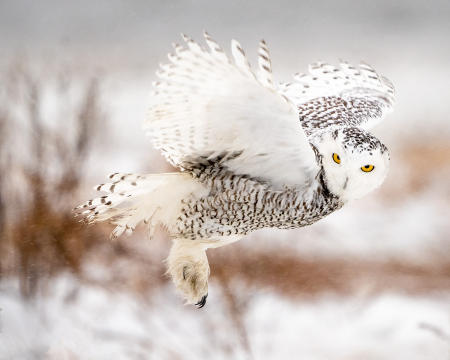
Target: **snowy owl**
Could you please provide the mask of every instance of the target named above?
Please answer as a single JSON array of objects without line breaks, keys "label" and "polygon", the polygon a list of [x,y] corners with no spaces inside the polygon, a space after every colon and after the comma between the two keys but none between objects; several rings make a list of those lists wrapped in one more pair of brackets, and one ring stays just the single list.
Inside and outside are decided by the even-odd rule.
[{"label": "snowy owl", "polygon": [[365,64],[355,67],[344,61],[337,67],[321,62],[311,64],[307,74],[295,74],[293,82],[276,84],[273,79],[270,56],[265,41],[260,41],[257,71],[252,69],[240,43],[231,40],[231,57],[205,32],[206,48],[183,34],[184,46],[174,44],[174,53],[168,56],[170,63],[161,65],[158,71],[145,128],[154,145],[181,172],[161,174],[135,174],[115,173],[109,176],[109,181],[94,188],[107,194],[90,200],[75,209],[90,222],[109,221],[116,225],[111,235],[114,239],[124,232],[130,234],[141,221],[148,226],[150,238],[156,226],[163,226],[174,241],[166,263],[171,278],[188,303],[204,306],[208,292],[209,267],[206,250],[235,242],[252,231],[263,228],[292,229],[312,224],[340,208],[348,201],[362,197],[382,184],[388,171],[389,154],[385,145],[367,131],[376,124],[393,108],[395,92],[390,81]]}]

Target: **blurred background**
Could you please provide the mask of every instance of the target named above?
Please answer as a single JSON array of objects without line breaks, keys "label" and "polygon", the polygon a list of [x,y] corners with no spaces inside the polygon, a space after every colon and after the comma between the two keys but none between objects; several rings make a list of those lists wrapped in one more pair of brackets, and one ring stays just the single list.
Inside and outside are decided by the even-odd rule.
[{"label": "blurred background", "polygon": [[[0,9],[0,359],[446,359],[450,357],[450,121],[449,116],[450,4],[447,0],[427,1],[257,1],[157,0],[41,1],[1,0]],[[274,73],[279,81],[288,80],[292,73],[305,71],[308,63],[319,60],[335,63],[341,58],[353,62],[366,61],[395,84],[398,99],[395,111],[374,131],[391,149],[391,170],[384,185],[368,197],[352,203],[313,226],[291,231],[271,230],[257,231],[242,242],[208,252],[212,271],[208,303],[201,311],[184,304],[165,275],[164,262],[170,243],[163,232],[149,242],[143,230],[114,242],[109,241],[110,225],[84,226],[70,213],[72,208],[95,194],[91,188],[113,172],[164,172],[172,169],[153,148],[141,129],[156,68],[184,32],[200,41],[204,28],[225,47],[233,37],[239,40],[254,63],[258,41],[264,37],[271,51]]]}]

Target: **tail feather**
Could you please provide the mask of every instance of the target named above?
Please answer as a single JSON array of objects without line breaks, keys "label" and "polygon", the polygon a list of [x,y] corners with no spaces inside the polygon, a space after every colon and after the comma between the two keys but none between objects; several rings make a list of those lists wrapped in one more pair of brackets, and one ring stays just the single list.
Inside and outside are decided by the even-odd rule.
[{"label": "tail feather", "polygon": [[121,193],[125,191],[129,192],[134,188],[136,189],[141,188],[147,185],[154,186],[158,182],[164,181],[164,177],[162,175],[150,174],[145,175],[143,174],[133,174],[115,173],[108,176],[111,182],[100,184],[94,187],[95,191],[100,191],[108,193]]},{"label": "tail feather", "polygon": [[114,173],[109,176],[110,182],[96,186],[95,190],[108,194],[87,201],[74,209],[77,214],[82,216],[90,223],[108,221],[116,226],[112,233],[110,238],[117,238],[124,233],[131,234],[138,224],[143,222],[149,226],[149,236],[152,236],[157,225],[162,225],[172,231],[181,210],[182,200],[192,195],[201,195],[206,191],[203,185],[194,180],[190,174],[184,173],[150,174],[134,174]]}]

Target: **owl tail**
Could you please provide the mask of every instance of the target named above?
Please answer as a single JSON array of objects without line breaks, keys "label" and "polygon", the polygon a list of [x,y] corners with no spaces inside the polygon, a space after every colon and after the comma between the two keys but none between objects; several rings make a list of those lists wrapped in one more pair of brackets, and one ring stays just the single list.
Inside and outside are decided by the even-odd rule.
[{"label": "owl tail", "polygon": [[187,198],[191,195],[200,195],[205,190],[202,184],[194,180],[190,174],[184,173],[146,174],[148,175],[115,173],[109,176],[110,182],[96,186],[95,190],[106,194],[88,201],[75,208],[76,214],[84,217],[89,224],[104,221],[108,221],[116,226],[110,235],[112,239],[119,237],[124,233],[131,234],[138,224],[143,222],[149,226],[149,236],[152,236],[157,225],[165,226],[170,232],[175,231],[175,223],[181,212],[182,200]]}]

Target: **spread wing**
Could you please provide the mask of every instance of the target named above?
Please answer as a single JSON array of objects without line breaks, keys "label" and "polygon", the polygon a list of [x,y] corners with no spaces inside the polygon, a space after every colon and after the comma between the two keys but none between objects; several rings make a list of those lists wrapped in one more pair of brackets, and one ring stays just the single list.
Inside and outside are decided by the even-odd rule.
[{"label": "spread wing", "polygon": [[160,80],[155,83],[146,128],[154,143],[172,164],[184,170],[188,170],[220,160],[222,165],[232,172],[269,182],[274,186],[299,185],[307,183],[319,171],[315,156],[299,121],[298,112],[294,104],[279,93],[273,84],[270,57],[264,41],[260,43],[257,73],[252,70],[241,46],[236,40],[232,41],[232,61],[209,35],[205,32],[205,38],[208,50],[184,35],[185,46],[174,45],[175,53],[169,55],[170,64],[161,65],[157,74]]},{"label": "spread wing", "polygon": [[298,107],[300,115],[305,120],[303,123],[307,132],[311,133],[318,129],[329,129],[329,127],[342,127],[353,126],[368,130],[382,120],[386,114],[392,110],[395,100],[394,87],[388,79],[380,75],[370,66],[362,63],[357,67],[342,61],[339,67],[321,62],[309,65],[309,74],[298,74],[294,75],[295,82],[280,84],[280,91]]}]

